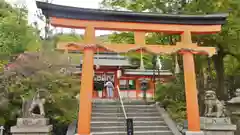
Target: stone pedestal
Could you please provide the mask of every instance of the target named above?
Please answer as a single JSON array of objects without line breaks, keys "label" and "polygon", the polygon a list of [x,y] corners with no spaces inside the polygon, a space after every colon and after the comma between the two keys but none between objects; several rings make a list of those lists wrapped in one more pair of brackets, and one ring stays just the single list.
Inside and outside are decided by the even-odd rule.
[{"label": "stone pedestal", "polygon": [[204,135],[204,132],[200,131],[200,132],[186,131],[185,135]]},{"label": "stone pedestal", "polygon": [[[232,102],[228,102],[227,106],[228,104],[227,108],[229,111],[231,115],[231,119],[233,123],[237,125],[237,129],[235,133],[237,135],[239,135],[240,133],[240,102],[239,98],[233,98],[234,99]],[[239,100],[236,101],[236,99],[237,99]],[[235,101],[237,102],[234,102]]]},{"label": "stone pedestal", "polygon": [[236,125],[233,125],[231,122],[230,118],[226,117],[227,118],[213,118],[205,117],[201,117],[200,120],[201,125],[201,129],[204,133],[204,135],[234,135],[234,133],[236,130]]},{"label": "stone pedestal", "polygon": [[12,135],[50,135],[52,130],[52,125],[48,125],[49,123],[49,119],[45,118],[18,118],[17,121],[17,125],[12,127],[11,126],[11,131]]}]

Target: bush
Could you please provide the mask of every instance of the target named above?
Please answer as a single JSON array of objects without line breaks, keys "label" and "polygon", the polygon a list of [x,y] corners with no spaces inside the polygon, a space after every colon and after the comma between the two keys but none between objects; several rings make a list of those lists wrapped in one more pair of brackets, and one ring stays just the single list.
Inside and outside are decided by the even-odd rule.
[{"label": "bush", "polygon": [[177,122],[182,122],[185,118],[186,120],[186,107],[185,96],[184,83],[183,74],[180,74],[176,76],[176,77],[173,81],[163,84],[158,84],[157,88],[156,99],[157,101],[161,102],[161,103],[168,112],[173,119]]},{"label": "bush", "polygon": [[[9,104],[7,110],[3,110],[0,108],[1,115],[0,118],[0,124],[7,123],[11,120],[15,120],[21,113],[22,98],[26,100],[30,99],[39,89],[43,89],[47,91],[46,96],[48,102],[46,103],[45,108],[46,113],[48,118],[55,120],[60,122],[58,123],[69,123],[75,119],[77,114],[78,108],[77,100],[75,98],[76,94],[79,93],[80,87],[79,77],[72,74],[73,71],[76,71],[75,67],[72,67],[66,60],[65,55],[63,59],[59,54],[55,54],[54,55],[52,51],[50,55],[46,53],[44,55],[36,54],[36,58],[32,55],[28,54],[22,55],[24,59],[20,60],[14,62],[15,67],[5,71],[2,77],[7,79],[1,79],[3,80],[0,85],[3,85],[4,90],[8,93]],[[6,73],[13,72],[14,74],[10,76]],[[0,104],[2,100],[0,95]]]}]

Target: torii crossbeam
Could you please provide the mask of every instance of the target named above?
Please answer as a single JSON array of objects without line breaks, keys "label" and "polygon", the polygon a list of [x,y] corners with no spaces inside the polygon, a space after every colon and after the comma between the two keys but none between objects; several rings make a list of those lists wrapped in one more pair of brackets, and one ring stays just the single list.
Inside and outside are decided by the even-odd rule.
[{"label": "torii crossbeam", "polygon": [[[162,14],[142,13],[115,11],[80,8],[56,5],[42,2],[37,2],[38,8],[41,8],[44,14],[49,17],[51,25],[56,26],[72,28],[81,28],[85,29],[84,44],[78,43],[70,43],[67,50],[76,49],[83,51],[84,53],[82,72],[80,97],[78,121],[78,135],[90,135],[91,112],[92,108],[91,99],[92,99],[94,67],[93,58],[96,48],[100,49],[102,51],[109,51],[121,53],[132,51],[137,51],[141,49],[149,53],[158,54],[169,54],[179,52],[183,55],[184,74],[186,98],[188,125],[188,135],[203,135],[200,131],[200,124],[199,109],[197,95],[195,69],[193,54],[207,54],[211,56],[216,53],[216,49],[213,47],[200,47],[196,44],[192,43],[191,34],[206,34],[215,33],[221,31],[221,25],[225,23],[227,15],[225,14],[204,15],[200,16],[190,15],[172,15]],[[134,31],[135,44],[125,44],[109,45],[97,44],[95,40],[95,30],[99,30],[105,30]],[[145,32],[158,32],[175,33],[181,35],[181,41],[174,46],[148,45],[145,44]]]}]

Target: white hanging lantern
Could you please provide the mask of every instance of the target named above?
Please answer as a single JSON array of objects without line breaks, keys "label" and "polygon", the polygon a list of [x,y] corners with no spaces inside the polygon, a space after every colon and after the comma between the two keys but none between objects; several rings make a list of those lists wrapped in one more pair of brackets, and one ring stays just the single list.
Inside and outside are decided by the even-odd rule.
[{"label": "white hanging lantern", "polygon": [[122,76],[122,72],[119,68],[117,71],[117,78],[120,78]]},{"label": "white hanging lantern", "polygon": [[175,74],[176,74],[180,73],[180,68],[178,62],[177,54],[176,53],[175,60]]},{"label": "white hanging lantern", "polygon": [[97,59],[96,64],[95,67],[96,65],[96,70],[100,69],[99,58],[99,49],[97,47]]},{"label": "white hanging lantern", "polygon": [[157,64],[160,71],[162,68],[162,66],[160,58],[159,57],[161,56],[158,56],[157,59]]},{"label": "white hanging lantern", "polygon": [[140,69],[142,70],[146,70],[145,69],[143,58],[143,50],[141,48],[141,55],[140,53],[141,57],[140,61],[141,59],[140,63],[141,61],[140,65]]}]

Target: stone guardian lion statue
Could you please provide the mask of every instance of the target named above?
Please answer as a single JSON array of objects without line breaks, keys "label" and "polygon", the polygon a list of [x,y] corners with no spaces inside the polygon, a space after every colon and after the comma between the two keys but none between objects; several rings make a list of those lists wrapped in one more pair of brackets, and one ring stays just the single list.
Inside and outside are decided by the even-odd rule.
[{"label": "stone guardian lion statue", "polygon": [[40,112],[41,117],[42,116],[46,116],[45,115],[44,105],[46,101],[45,98],[40,98],[40,94],[38,92],[33,98],[32,102],[28,111],[34,115],[34,111],[35,107],[38,107]]},{"label": "stone guardian lion statue", "polygon": [[[25,100],[23,99],[22,109],[23,117],[27,118],[31,117],[29,118],[36,117],[43,117],[45,116],[45,112],[44,105],[46,102],[46,101],[45,97],[41,96],[40,93],[43,92],[47,92],[45,91],[40,90],[38,91],[34,94],[33,98],[29,100]],[[35,111],[36,107],[39,111],[39,113],[36,113]]]},{"label": "stone guardian lion statue", "polygon": [[217,117],[217,118],[221,117],[225,117],[226,115],[226,110],[225,103],[224,101],[220,101],[218,100],[215,92],[210,90],[208,91],[206,91],[205,94],[205,102],[204,100],[205,104],[205,116],[208,117]]}]

